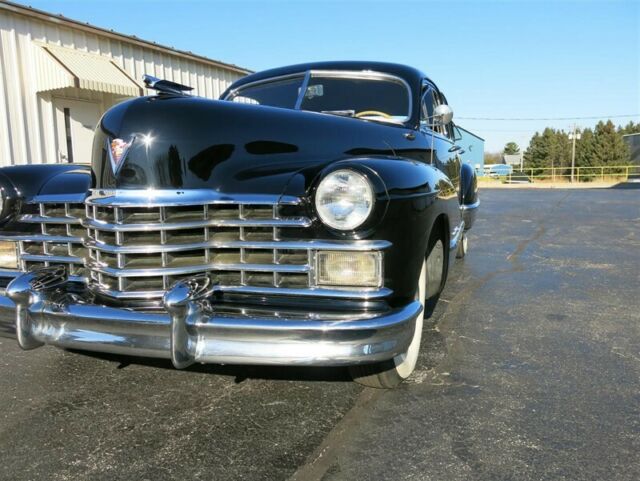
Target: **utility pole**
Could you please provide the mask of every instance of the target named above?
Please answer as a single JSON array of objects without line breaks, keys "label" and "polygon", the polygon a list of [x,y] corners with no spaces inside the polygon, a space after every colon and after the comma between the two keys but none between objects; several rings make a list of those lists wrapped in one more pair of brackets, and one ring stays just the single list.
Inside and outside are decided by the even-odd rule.
[{"label": "utility pole", "polygon": [[575,182],[574,181],[575,169],[575,162],[576,140],[580,139],[580,135],[577,131],[577,127],[574,122],[572,132],[569,136],[569,139],[572,140],[572,151],[571,174],[571,183]]}]

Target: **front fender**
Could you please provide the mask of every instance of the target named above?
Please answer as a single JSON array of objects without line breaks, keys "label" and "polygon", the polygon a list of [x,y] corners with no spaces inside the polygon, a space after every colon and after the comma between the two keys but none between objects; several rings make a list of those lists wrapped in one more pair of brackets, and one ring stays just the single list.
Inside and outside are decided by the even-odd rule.
[{"label": "front fender", "polygon": [[[460,216],[456,190],[451,182],[441,171],[426,163],[404,158],[380,156],[351,158],[328,163],[319,168],[309,168],[298,171],[288,184],[283,195],[304,195],[307,200],[307,214],[314,220],[309,232],[316,238],[387,240],[393,244],[384,252],[384,284],[395,292],[389,302],[393,305],[402,305],[413,299],[432,226],[440,215],[459,217],[448,222],[453,226],[457,225]],[[352,232],[340,232],[324,226],[315,213],[313,198],[317,185],[324,176],[330,172],[342,168],[351,168],[367,175],[374,187],[378,204],[371,218],[362,228]]]}]

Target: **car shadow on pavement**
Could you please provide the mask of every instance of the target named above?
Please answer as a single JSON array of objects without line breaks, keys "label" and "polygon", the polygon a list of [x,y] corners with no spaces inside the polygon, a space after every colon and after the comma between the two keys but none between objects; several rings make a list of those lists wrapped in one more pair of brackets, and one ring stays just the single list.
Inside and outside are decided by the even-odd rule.
[{"label": "car shadow on pavement", "polygon": [[638,180],[632,181],[622,182],[611,186],[610,189],[640,189],[640,179],[636,179]]},{"label": "car shadow on pavement", "polygon": [[[187,372],[217,375],[234,378],[234,383],[240,383],[248,379],[306,381],[347,382],[353,382],[347,369],[342,367],[292,366],[229,365],[209,364],[195,364],[183,370]],[[169,360],[165,359],[147,358],[96,352],[91,352],[72,349],[67,350],[75,354],[103,360],[118,364],[116,369],[125,369],[131,365],[144,366],[157,369],[175,369]]]}]

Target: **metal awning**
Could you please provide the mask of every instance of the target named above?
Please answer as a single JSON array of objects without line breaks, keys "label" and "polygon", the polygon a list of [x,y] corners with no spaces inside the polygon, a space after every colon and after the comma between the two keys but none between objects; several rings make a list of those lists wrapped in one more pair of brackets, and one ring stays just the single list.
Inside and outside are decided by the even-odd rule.
[{"label": "metal awning", "polygon": [[63,47],[39,44],[35,45],[37,68],[37,91],[47,91],[73,87],[94,91],[134,97],[143,95],[143,89],[108,57]]}]

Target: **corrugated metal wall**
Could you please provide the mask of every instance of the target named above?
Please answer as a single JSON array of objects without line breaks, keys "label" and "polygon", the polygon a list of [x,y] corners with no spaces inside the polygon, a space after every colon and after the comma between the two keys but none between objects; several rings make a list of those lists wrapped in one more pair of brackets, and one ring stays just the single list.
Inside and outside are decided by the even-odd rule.
[{"label": "corrugated metal wall", "polygon": [[53,98],[57,96],[98,102],[103,111],[121,99],[109,94],[70,88],[53,92],[37,93],[34,79],[38,71],[34,50],[34,41],[72,48],[96,54],[109,56],[133,78],[139,81],[145,73],[194,87],[194,94],[215,99],[234,81],[243,75],[238,72],[218,67],[179,56],[168,50],[159,51],[122,40],[19,14],[0,9],[0,166],[29,163],[56,163],[58,149],[54,123]]}]

